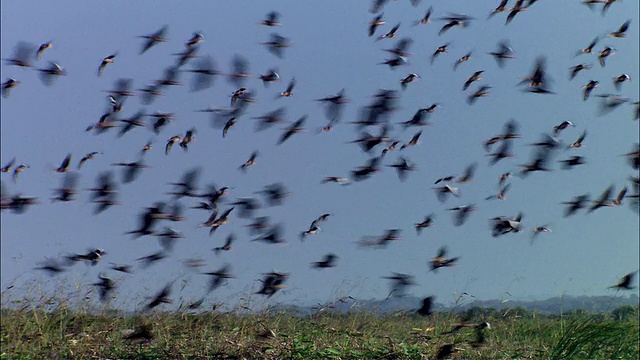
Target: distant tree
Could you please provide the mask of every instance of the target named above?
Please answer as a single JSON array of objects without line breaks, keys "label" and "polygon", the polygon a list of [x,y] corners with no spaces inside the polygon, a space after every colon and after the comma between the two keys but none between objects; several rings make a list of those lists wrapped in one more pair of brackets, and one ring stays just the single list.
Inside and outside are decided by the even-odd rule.
[{"label": "distant tree", "polygon": [[633,317],[638,317],[638,308],[630,305],[624,305],[618,307],[612,311],[612,315],[615,320],[625,321],[629,320]]}]

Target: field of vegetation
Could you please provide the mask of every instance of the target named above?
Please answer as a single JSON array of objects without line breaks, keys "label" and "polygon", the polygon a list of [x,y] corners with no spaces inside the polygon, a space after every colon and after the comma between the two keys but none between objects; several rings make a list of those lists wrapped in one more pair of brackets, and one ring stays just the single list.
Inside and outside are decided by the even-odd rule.
[{"label": "field of vegetation", "polygon": [[[437,312],[425,318],[409,311],[382,315],[367,311],[338,312],[328,308],[320,308],[310,315],[302,315],[283,310],[267,310],[260,313],[251,313],[242,308],[223,312],[216,310],[194,312],[187,309],[175,312],[155,312],[140,314],[123,314],[113,311],[90,311],[72,310],[63,304],[50,304],[6,307],[3,303],[1,334],[1,359],[98,359],[115,358],[138,359],[433,359],[444,358],[467,359],[637,359],[640,352],[639,311],[637,306],[621,306],[607,313],[595,314],[579,311],[555,315],[545,315],[519,307],[500,310],[475,307],[459,313]],[[455,326],[463,321],[467,324],[489,322],[490,328],[463,327],[454,332]]]}]

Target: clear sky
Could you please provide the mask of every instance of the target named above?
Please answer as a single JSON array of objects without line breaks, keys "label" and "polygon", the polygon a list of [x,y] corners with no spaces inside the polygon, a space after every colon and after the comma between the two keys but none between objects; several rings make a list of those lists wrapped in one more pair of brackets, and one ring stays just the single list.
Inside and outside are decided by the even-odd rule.
[{"label": "clear sky", "polygon": [[[414,275],[417,284],[407,291],[417,296],[435,295],[438,301],[449,305],[463,291],[480,298],[540,299],[560,295],[611,295],[607,287],[639,268],[639,215],[626,204],[564,218],[564,202],[587,192],[593,199],[612,184],[615,194],[637,174],[622,155],[631,151],[639,140],[638,123],[632,116],[639,93],[638,1],[615,2],[603,17],[598,6],[593,11],[579,1],[539,1],[505,26],[506,12],[486,18],[499,1],[423,1],[415,8],[406,0],[390,1],[381,11],[386,22],[369,38],[370,2],[333,0],[318,2],[282,1],[230,2],[85,2],[2,1],[1,10],[1,56],[7,60],[21,40],[37,46],[50,40],[53,44],[33,66],[44,69],[51,60],[61,65],[68,74],[45,87],[36,71],[1,63],[1,82],[13,77],[22,83],[1,100],[1,163],[30,164],[15,184],[10,174],[2,174],[3,191],[38,197],[38,203],[22,214],[1,212],[1,288],[54,287],[95,283],[100,272],[116,280],[120,290],[113,306],[130,309],[143,306],[150,296],[172,280],[174,304],[204,296],[209,277],[199,274],[229,264],[234,278],[207,296],[207,303],[237,304],[241,298],[251,298],[251,305],[294,302],[309,304],[348,295],[358,298],[386,298],[390,288],[385,277],[395,272]],[[136,113],[173,112],[176,118],[157,135],[148,128],[137,128],[118,138],[116,128],[99,135],[84,130],[106,112],[108,92],[118,79],[132,79],[134,92],[161,78],[195,31],[205,35],[196,55],[212,57],[221,73],[229,73],[234,54],[248,59],[250,76],[243,85],[255,92],[256,103],[251,103],[224,139],[220,128],[212,127],[210,114],[196,111],[210,107],[228,107],[236,86],[220,75],[209,89],[191,91],[192,73],[180,72],[181,86],[168,87],[152,104],[143,105],[139,96],[128,98],[117,117],[128,118]],[[210,212],[192,209],[198,199],[180,198],[186,221],[158,223],[156,231],[168,225],[184,234],[168,257],[145,269],[135,260],[162,249],[154,235],[134,239],[125,233],[139,227],[138,214],[157,201],[172,202],[170,184],[195,167],[200,168],[199,190],[210,184],[230,187],[221,211],[238,198],[255,197],[263,206],[255,214],[283,224],[286,244],[272,245],[253,241],[237,208],[211,238],[207,228],[197,226],[208,218]],[[325,176],[345,177],[383,149],[381,144],[368,155],[352,142],[361,136],[354,124],[379,89],[397,90],[399,97],[390,118],[389,136],[405,144],[419,128],[405,129],[398,123],[409,120],[418,109],[440,103],[423,130],[419,145],[386,153],[380,171],[369,179],[346,186],[320,183]],[[533,142],[567,119],[576,125],[558,135],[564,144],[549,163],[552,171],[519,177],[519,165],[530,162]],[[36,268],[44,259],[85,252],[92,247],[108,251],[96,267],[77,264],[53,279]],[[518,121],[521,138],[512,140],[514,156],[491,166],[482,143],[500,132],[509,118]],[[88,188],[94,187],[99,172],[116,171],[120,204],[94,216]],[[286,123],[256,133],[254,118],[283,106],[289,123],[307,114],[305,131],[276,146]],[[76,201],[52,203],[53,189],[60,187],[64,175],[51,172],[71,152],[73,171],[79,175]],[[478,165],[472,182],[450,185],[460,188],[460,196],[440,204],[432,188],[437,178],[460,174],[473,162]],[[343,88],[349,100],[339,122],[330,133],[319,131],[327,122],[322,104],[314,100],[336,94]],[[519,82],[530,73],[539,56],[547,58],[548,95],[525,92]],[[582,87],[591,80],[601,82],[592,95],[615,93],[631,101],[604,115],[599,114],[600,98],[582,99]],[[251,294],[259,290],[261,274],[273,270],[288,272],[287,288],[268,299]],[[120,171],[113,163],[135,161],[148,140],[154,144],[144,157],[148,166],[136,181],[122,185]],[[492,238],[488,219],[523,212],[522,232]],[[408,64],[394,69],[378,64],[393,56],[386,52],[404,37],[413,39]],[[386,229],[401,229],[401,239],[382,249],[357,245],[363,237],[383,234]],[[256,192],[281,181],[290,193],[282,205],[269,207]],[[456,266],[429,273],[428,262],[445,245],[451,257],[461,257]],[[198,133],[186,152],[176,145],[167,156],[163,149],[168,139],[195,127]],[[573,56],[598,36],[612,32],[630,18],[626,38],[603,37],[595,46],[596,54]],[[516,56],[500,69],[490,54],[501,40],[508,40]],[[279,59],[262,46],[275,32],[289,39],[290,45]],[[140,55],[143,38],[166,25],[168,40]],[[469,204],[477,207],[463,226],[455,227],[448,208]],[[506,200],[484,200],[498,191],[498,177],[505,172],[515,173]],[[473,17],[467,27],[455,27],[438,36],[449,12]],[[402,182],[390,166],[402,155],[418,167]],[[299,235],[322,213],[332,214],[318,233],[299,242]],[[337,267],[320,270],[309,267],[328,253],[338,254]],[[584,156],[587,164],[563,171],[558,161],[574,155]],[[257,76],[277,67],[281,80],[265,88]],[[230,232],[237,236],[232,251],[215,255],[211,249],[222,244]],[[491,85],[490,94],[469,105],[466,97],[482,85]],[[281,13],[279,28],[258,25],[271,10]],[[434,225],[417,236],[414,224],[435,213]],[[616,50],[603,68],[598,64],[597,53],[608,45]],[[581,63],[594,65],[569,82],[568,67]],[[134,273],[127,275],[110,270],[109,262],[133,265]],[[484,79],[461,91],[466,78],[480,69]],[[530,242],[533,227],[547,224],[551,231]],[[632,77],[617,92],[611,79],[623,73]],[[430,24],[413,26],[431,5],[434,9]],[[237,169],[257,149],[256,163],[244,173]],[[118,53],[99,78],[96,71],[104,57]],[[296,80],[293,96],[277,98],[294,76]],[[78,170],[77,162],[92,150],[102,152]],[[421,77],[401,90],[400,79],[414,72]],[[183,266],[185,259],[202,259],[207,265],[194,269]],[[396,38],[375,40],[400,22]],[[430,57],[437,47],[449,43],[448,49],[431,64]],[[565,149],[586,130],[584,147]],[[455,61],[471,50],[472,58],[453,71]],[[196,58],[179,69],[194,69]],[[378,135],[378,126],[367,130]]]}]

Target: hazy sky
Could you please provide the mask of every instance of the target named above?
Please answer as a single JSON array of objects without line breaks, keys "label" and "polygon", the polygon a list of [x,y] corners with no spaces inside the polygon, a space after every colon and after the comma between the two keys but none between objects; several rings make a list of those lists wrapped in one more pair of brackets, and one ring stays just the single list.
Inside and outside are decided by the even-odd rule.
[{"label": "hazy sky", "polygon": [[[601,82],[592,95],[614,93],[637,102],[639,97],[638,1],[616,2],[603,17],[599,6],[591,10],[579,1],[539,1],[505,26],[506,12],[486,18],[499,1],[423,1],[415,8],[407,1],[391,1],[383,8],[385,24],[368,38],[369,1],[329,1],[316,2],[284,1],[228,2],[112,2],[99,6],[92,2],[2,1],[1,58],[10,58],[18,42],[54,44],[34,66],[43,69],[50,60],[59,63],[68,73],[46,87],[35,71],[1,63],[2,82],[12,77],[22,82],[1,103],[1,162],[31,165],[14,184],[10,174],[2,174],[3,191],[38,197],[39,203],[22,214],[1,212],[2,289],[36,279],[46,289],[63,284],[91,284],[100,272],[117,280],[120,289],[114,307],[141,307],[148,296],[174,280],[172,299],[177,303],[202,297],[210,277],[198,274],[229,264],[236,278],[207,296],[207,301],[233,304],[251,296],[251,305],[284,302],[316,303],[348,295],[358,298],[385,298],[389,292],[387,277],[393,272],[413,274],[417,284],[407,291],[417,296],[435,295],[439,302],[452,303],[462,291],[483,298],[538,299],[562,295],[604,295],[620,277],[639,268],[639,216],[627,205],[564,217],[564,202],[587,192],[594,198],[612,184],[616,194],[636,173],[622,155],[631,151],[640,138],[630,102],[605,115],[599,115],[600,98],[582,99],[582,87],[592,79]],[[211,127],[210,114],[196,111],[209,107],[228,107],[236,87],[219,75],[210,89],[191,91],[192,73],[181,72],[178,79],[185,85],[170,87],[150,105],[143,105],[138,96],[127,99],[118,118],[127,118],[136,113],[173,112],[176,118],[157,135],[147,128],[138,128],[118,138],[116,128],[98,136],[84,130],[105,112],[108,92],[119,78],[132,78],[134,92],[161,78],[195,30],[205,35],[197,54],[212,56],[220,72],[228,73],[234,54],[247,58],[251,75],[244,84],[257,95],[225,139],[220,128]],[[198,200],[182,197],[186,221],[158,224],[157,231],[168,225],[184,234],[168,257],[144,270],[136,259],[162,249],[154,235],[135,239],[123,233],[137,229],[141,211],[158,201],[172,202],[170,184],[195,167],[201,168],[198,186],[229,186],[226,202],[253,196],[264,206],[255,214],[284,225],[286,244],[272,245],[253,241],[245,226],[251,220],[238,218],[238,209],[231,213],[230,221],[209,238],[207,228],[197,226],[208,218],[210,212],[190,209]],[[346,186],[320,183],[325,176],[346,176],[384,148],[381,144],[369,155],[351,142],[361,137],[354,124],[379,89],[398,90],[397,108],[390,116],[390,136],[405,144],[419,128],[404,129],[398,123],[409,120],[418,109],[440,103],[423,132],[420,145],[386,153],[381,171],[369,179]],[[95,186],[99,172],[114,170],[120,183],[120,169],[110,164],[137,160],[141,149],[150,140],[154,146],[144,157],[148,167],[135,182],[119,185],[119,204],[96,216],[87,189]],[[519,173],[519,166],[531,161],[532,143],[567,119],[576,125],[559,134],[564,146],[550,162],[553,171],[511,178],[506,200],[484,200],[498,191],[498,177],[505,172]],[[95,246],[108,252],[95,268],[78,263],[54,279],[34,268],[44,259],[85,252]],[[500,133],[509,118],[518,121],[521,138],[513,140],[514,156],[491,167],[482,142]],[[254,118],[284,106],[288,122],[307,115],[305,131],[276,146],[285,124],[256,133]],[[461,196],[440,204],[432,188],[436,178],[460,174],[472,163],[478,164],[473,181],[458,186]],[[73,171],[80,175],[75,202],[50,202],[65,176],[51,171],[71,152]],[[517,84],[531,72],[537,57],[546,55],[551,95],[531,94]],[[322,104],[313,100],[337,94],[342,88],[349,99],[340,122],[329,132],[318,132],[327,122]],[[598,52],[608,45],[616,50],[602,68],[596,54],[573,56],[596,36],[610,33],[631,18],[626,38],[603,37],[593,49]],[[287,288],[268,300],[251,294],[259,290],[261,274],[273,270],[288,272]],[[522,232],[492,238],[488,220],[497,216],[513,216],[524,213]],[[394,69],[378,64],[392,57],[386,50],[405,37],[413,39],[408,64]],[[291,194],[281,206],[268,207],[256,191],[281,181]],[[402,238],[383,249],[359,247],[358,240],[398,228]],[[428,262],[442,245],[460,259],[457,266],[428,273]],[[186,153],[176,145],[167,157],[163,149],[168,139],[193,127],[198,130]],[[516,56],[500,69],[490,54],[501,40],[509,40]],[[262,45],[275,32],[289,39],[291,45],[279,59]],[[150,34],[167,24],[167,39],[141,55],[142,35]],[[402,154],[419,168],[402,183],[391,167]],[[477,208],[462,227],[454,226],[449,208],[474,203]],[[455,27],[438,36],[448,12],[473,16],[468,27]],[[299,234],[320,214],[331,213],[318,234],[299,242]],[[337,267],[321,270],[309,266],[331,252],[339,256]],[[558,161],[574,155],[585,156],[587,164],[563,171]],[[470,106],[465,99],[481,85],[491,85],[490,94]],[[281,79],[266,88],[256,76],[276,67]],[[230,232],[237,236],[232,252],[213,253]],[[279,11],[281,27],[258,25],[269,11]],[[434,225],[417,235],[413,225],[434,212]],[[134,274],[126,275],[109,269],[109,262],[134,265]],[[579,63],[594,65],[569,82],[568,68]],[[484,70],[483,79],[462,92],[464,81],[477,70]],[[276,98],[294,76],[297,82],[291,98]],[[551,230],[530,243],[532,227],[546,224]],[[624,72],[632,78],[617,92],[611,80]],[[257,163],[243,173],[237,169],[257,149]],[[90,151],[103,152],[77,171],[77,162]],[[589,132],[582,148],[564,149],[585,131]],[[421,77],[401,91],[400,79],[414,72]],[[104,57],[118,52],[99,78],[96,70]],[[183,266],[184,260],[203,259],[207,265],[196,270]],[[432,6],[432,23],[412,26]],[[395,39],[375,39],[400,22]],[[431,53],[446,42],[449,50],[430,63]],[[454,61],[471,50],[472,58],[453,71]],[[193,69],[197,59],[180,68]],[[378,126],[367,130],[378,135]]]}]

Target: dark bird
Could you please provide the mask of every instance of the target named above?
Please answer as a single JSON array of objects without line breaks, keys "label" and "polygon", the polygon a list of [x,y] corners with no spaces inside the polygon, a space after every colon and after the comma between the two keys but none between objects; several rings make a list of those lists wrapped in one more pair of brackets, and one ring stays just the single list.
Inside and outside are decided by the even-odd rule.
[{"label": "dark bird", "polygon": [[439,18],[439,20],[444,20],[448,22],[439,30],[438,35],[441,35],[450,29],[457,26],[464,27],[468,26],[470,21],[472,18],[468,16],[464,15],[456,14],[451,14],[445,17]]},{"label": "dark bird", "polygon": [[43,262],[41,266],[34,268],[37,270],[43,270],[48,272],[50,276],[53,276],[65,271],[65,269],[62,264],[58,261],[54,259],[48,259]]},{"label": "dark bird", "polygon": [[575,125],[570,121],[566,120],[556,126],[554,126],[553,131],[554,137],[557,137],[560,133],[562,131],[570,127],[572,127]]},{"label": "dark bird", "polygon": [[411,38],[401,38],[396,44],[394,48],[384,50],[396,56],[397,57],[402,58],[403,63],[406,63],[406,59],[403,59],[410,56],[412,54],[408,53],[408,51],[413,41]]},{"label": "dark bird", "polygon": [[118,54],[117,52],[115,53],[110,55],[102,59],[102,60],[98,69],[98,76],[101,76],[104,70],[107,65],[115,62],[115,59]]},{"label": "dark bird", "polygon": [[446,209],[449,211],[455,211],[454,217],[453,221],[455,226],[460,226],[464,224],[472,211],[476,210],[475,205],[471,204],[467,205],[464,205],[457,207]]},{"label": "dark bird", "polygon": [[32,67],[31,61],[36,50],[36,46],[27,42],[21,41],[15,46],[13,50],[14,55],[8,59],[4,59],[8,65],[12,65],[21,67],[26,68]]},{"label": "dark bird", "polygon": [[613,49],[607,46],[598,54],[598,59],[599,63],[603,68],[606,64],[605,62],[607,57],[612,55],[615,53]]},{"label": "dark bird", "polygon": [[494,199],[505,200],[506,198],[506,193],[510,188],[510,184],[507,184],[502,187],[501,188],[498,194],[492,195],[484,199],[486,200],[490,200]]},{"label": "dark bird", "polygon": [[468,61],[471,60],[472,52],[469,52],[467,53],[456,60],[453,67],[454,71],[463,63]]},{"label": "dark bird", "polygon": [[191,91],[200,91],[211,87],[216,76],[221,74],[217,69],[216,64],[214,60],[211,56],[205,56],[198,59],[195,64],[194,68],[187,71],[195,74],[191,85]]},{"label": "dark bird", "polygon": [[57,77],[67,75],[66,71],[58,64],[54,62],[50,62],[48,67],[36,69],[39,71],[41,81],[48,86],[52,85],[54,81]]},{"label": "dark bird", "polygon": [[146,268],[150,266],[154,263],[161,260],[166,258],[167,256],[163,249],[160,251],[156,252],[146,256],[138,258],[135,260],[143,262],[142,267]]},{"label": "dark bird", "polygon": [[419,139],[422,133],[422,131],[419,131],[415,133],[410,140],[410,141],[402,145],[400,149],[401,150],[405,149],[406,147],[413,146],[420,144],[420,143]]},{"label": "dark bird", "polygon": [[270,36],[270,40],[266,42],[260,44],[266,46],[267,50],[272,54],[279,58],[282,58],[284,54],[284,49],[291,46],[288,38],[287,38],[273,32]]},{"label": "dark bird", "polygon": [[288,127],[286,128],[284,132],[279,139],[277,145],[281,145],[282,144],[289,139],[292,135],[298,133],[303,132],[306,130],[303,128],[305,121],[306,123],[307,115],[304,115],[293,123]]},{"label": "dark bird", "polygon": [[14,158],[0,168],[0,172],[3,173],[7,173],[11,172],[11,168],[12,168],[16,161],[16,159]]},{"label": "dark bird", "polygon": [[144,163],[143,159],[133,162],[124,162],[111,164],[114,166],[118,166],[123,167],[123,183],[130,183],[137,179],[142,169],[150,167]]},{"label": "dark bird", "polygon": [[116,287],[115,283],[112,279],[105,276],[99,273],[98,278],[101,280],[93,285],[99,288],[99,294],[101,302],[107,302],[111,294]]},{"label": "dark bird", "polygon": [[608,34],[609,37],[620,38],[626,37],[626,32],[628,29],[631,22],[631,20],[628,20],[620,26],[617,30]]},{"label": "dark bird", "polygon": [[204,41],[204,35],[200,32],[194,32],[191,38],[190,37],[184,45],[188,48],[193,48]]},{"label": "dark bird", "polygon": [[516,0],[516,2],[514,6],[511,10],[507,17],[505,24],[509,24],[515,17],[517,14],[523,11],[527,10],[527,6],[523,6],[524,0]]},{"label": "dark bird", "polygon": [[430,9],[427,9],[424,15],[421,19],[416,21],[413,26],[417,25],[426,24],[430,22],[430,19],[432,14],[433,8],[431,7],[428,8]]},{"label": "dark bird", "polygon": [[377,28],[378,27],[382,25],[386,24],[386,22],[382,20],[384,14],[383,13],[376,16],[372,21],[368,22],[369,26],[368,30],[368,34],[370,37],[374,35]]},{"label": "dark bird", "polygon": [[442,267],[448,267],[455,266],[457,261],[458,261],[459,257],[449,258],[446,257],[448,251],[446,247],[440,247],[438,251],[437,255],[430,260],[430,265],[431,271],[435,271]]},{"label": "dark bird", "polygon": [[562,164],[563,169],[570,169],[574,167],[575,166],[586,164],[585,159],[583,156],[571,156],[570,158],[563,160],[560,161]]},{"label": "dark bird", "polygon": [[139,220],[140,225],[138,229],[125,233],[128,234],[132,234],[136,237],[155,234],[153,228],[158,221],[166,217],[163,211],[164,205],[163,203],[158,203],[150,207],[149,207],[140,215]]},{"label": "dark bird", "polygon": [[279,244],[287,242],[282,235],[284,231],[282,224],[273,224],[270,228],[265,234],[259,237],[252,240],[253,241],[260,241],[264,242],[268,244]]},{"label": "dark bird", "polygon": [[286,280],[289,276],[289,274],[280,272],[272,271],[273,272],[263,274],[264,278],[260,281],[262,282],[262,286],[260,290],[255,294],[265,295],[269,297],[273,296],[276,292],[286,287],[284,284]]},{"label": "dark bird", "polygon": [[157,44],[162,42],[166,42],[167,40],[165,36],[168,29],[168,25],[165,25],[155,32],[149,35],[143,35],[138,37],[146,39],[139,54],[143,54]]},{"label": "dark bird", "polygon": [[586,129],[580,136],[577,140],[569,145],[569,148],[578,148],[583,146],[583,144],[582,144],[587,134],[587,133]]},{"label": "dark bird", "polygon": [[599,40],[601,38],[597,37],[592,40],[592,41],[588,46],[578,51],[577,50],[576,56],[583,54],[591,54],[593,53],[593,49]]},{"label": "dark bird", "polygon": [[312,263],[312,267],[315,268],[321,269],[335,267],[338,256],[332,253],[329,253],[324,256],[322,260],[318,261]]},{"label": "dark bird", "polygon": [[419,315],[426,317],[432,314],[433,313],[433,309],[434,297],[431,296],[423,298],[421,306],[416,312]]},{"label": "dark bird", "polygon": [[30,168],[30,165],[22,164],[21,164],[14,168],[14,170],[12,176],[13,181],[16,182],[20,174],[26,170],[24,169]]},{"label": "dark bird", "polygon": [[567,205],[564,216],[567,217],[575,214],[577,211],[586,207],[590,197],[588,194],[585,194],[574,197],[574,199],[568,202],[562,202],[563,205]]},{"label": "dark bird", "polygon": [[72,264],[79,261],[85,261],[93,266],[97,265],[101,260],[102,255],[104,255],[107,253],[102,249],[98,249],[91,250],[85,254],[75,254],[66,256],[67,260],[68,260],[69,264]]},{"label": "dark bird", "polygon": [[523,214],[519,213],[518,215],[512,218],[504,216],[499,216],[491,219],[490,221],[492,232],[492,236],[497,237],[509,233],[516,233],[520,231]]},{"label": "dark bird", "polygon": [[611,197],[611,196],[613,192],[613,185],[611,185],[603,191],[598,199],[592,201],[592,205],[589,208],[587,212],[589,213],[594,211],[602,207],[610,206],[612,202]]},{"label": "dark bird", "polygon": [[348,103],[349,99],[345,95],[345,91],[346,90],[342,89],[335,95],[322,98],[316,100],[325,104],[325,113],[327,118],[331,121],[336,122],[340,119],[344,105]]},{"label": "dark bird", "polygon": [[257,193],[265,195],[265,200],[269,206],[277,206],[282,205],[284,199],[288,197],[290,194],[286,188],[283,183],[275,183],[268,185],[262,190]]},{"label": "dark bird", "polygon": [[82,168],[83,165],[88,161],[94,158],[94,156],[98,155],[103,153],[99,151],[93,151],[89,153],[88,153],[84,156],[82,158],[78,164],[78,169]]},{"label": "dark bird", "polygon": [[589,98],[591,93],[599,84],[599,82],[594,80],[592,80],[584,86],[583,87],[583,99],[585,102]]},{"label": "dark bird", "polygon": [[196,129],[195,128],[191,128],[191,129],[186,131],[185,135],[181,140],[179,144],[181,148],[185,151],[188,150],[188,144],[194,141],[196,141],[195,140],[194,134],[196,133]]},{"label": "dark bird", "polygon": [[478,81],[482,79],[481,74],[485,71],[483,70],[479,70],[481,71],[477,71],[468,78],[467,79],[464,84],[463,86],[463,90],[467,90],[470,85],[474,82]]},{"label": "dark bird", "polygon": [[447,53],[448,51],[448,47],[450,44],[451,43],[446,43],[446,44],[439,46],[436,49],[432,54],[430,60],[431,64],[433,64],[436,58],[442,53]]},{"label": "dark bird", "polygon": [[213,252],[214,251],[216,255],[218,255],[220,251],[231,251],[231,246],[235,239],[235,235],[233,234],[229,234],[226,239],[224,244],[221,246],[213,248]]},{"label": "dark bird", "polygon": [[585,64],[577,64],[579,65],[572,66],[570,69],[569,79],[572,80],[575,78],[580,71],[586,70],[591,68],[591,65]]},{"label": "dark bird", "polygon": [[498,44],[498,50],[488,53],[493,56],[495,60],[499,67],[503,68],[505,64],[506,59],[515,59],[514,50],[510,46],[508,41],[504,40]]},{"label": "dark bird", "polygon": [[388,38],[394,38],[396,35],[396,33],[400,26],[400,23],[396,24],[391,30],[384,34],[379,37],[378,38],[377,40]]},{"label": "dark bird", "polygon": [[332,182],[343,185],[348,185],[350,182],[347,178],[343,177],[330,176],[322,179],[321,183],[325,183]]},{"label": "dark bird", "polygon": [[296,82],[295,78],[292,78],[287,87],[284,91],[279,94],[280,97],[289,97],[293,96],[293,90],[296,84]]},{"label": "dark bird", "polygon": [[406,179],[408,170],[409,171],[416,171],[417,169],[415,165],[407,160],[406,158],[402,157],[400,157],[397,162],[391,165],[387,165],[388,167],[392,167],[396,169],[398,177],[402,182]]},{"label": "dark bird", "polygon": [[509,0],[501,0],[499,4],[496,8],[492,10],[488,16],[488,18],[490,18],[494,16],[496,14],[502,12],[512,10],[506,7]]},{"label": "dark bird", "polygon": [[62,183],[62,187],[55,189],[56,197],[52,198],[52,202],[55,201],[59,201],[66,202],[75,200],[74,196],[78,193],[76,189],[78,179],[78,175],[74,173],[66,173]]},{"label": "dark bird", "polygon": [[242,56],[238,55],[234,55],[231,62],[231,71],[227,74],[227,78],[229,82],[237,87],[242,87],[246,79],[252,75],[249,72],[249,63],[247,59]]},{"label": "dark bird", "polygon": [[[442,186],[433,188],[436,192],[436,196],[441,203],[444,203],[448,198],[450,194],[459,197],[460,195],[459,189],[446,184]],[[449,177],[445,178],[437,179],[436,184],[442,181],[451,181],[455,177]]]},{"label": "dark bird", "polygon": [[70,171],[70,166],[71,156],[73,156],[69,153],[63,160],[59,167],[58,168],[54,170],[54,172],[63,173]]},{"label": "dark bird", "polygon": [[258,151],[254,151],[250,156],[239,168],[240,170],[245,171],[250,166],[254,165],[257,157],[259,153]]},{"label": "dark bird", "polygon": [[13,88],[18,86],[21,82],[13,78],[9,78],[1,85],[2,87],[2,95],[4,98],[8,97],[10,93]]},{"label": "dark bird", "polygon": [[636,273],[637,272],[633,272],[626,275],[615,285],[608,287],[610,288],[614,288],[618,290],[622,289],[627,290],[631,290],[635,288],[634,286],[631,286],[631,284]]},{"label": "dark bird", "polygon": [[44,43],[39,46],[36,52],[36,60],[40,60],[44,51],[45,51],[52,48],[53,46],[52,42],[49,41]]},{"label": "dark bird", "polygon": [[613,83],[617,90],[620,91],[621,85],[623,83],[631,80],[630,76],[627,74],[624,73],[620,75],[613,78]]},{"label": "dark bird", "polygon": [[270,83],[274,82],[279,81],[280,77],[278,73],[277,74],[277,69],[273,68],[269,69],[266,73],[259,76],[259,79],[263,81],[263,84],[266,88]]},{"label": "dark bird", "polygon": [[413,72],[402,79],[400,82],[403,89],[403,90],[406,89],[407,84],[413,82],[419,78],[421,77]]},{"label": "dark bird", "polygon": [[390,291],[389,296],[393,296],[400,297],[406,295],[406,291],[409,286],[416,285],[414,278],[414,276],[407,274],[394,272],[391,276],[383,277],[383,278],[391,280],[390,287]]},{"label": "dark bird", "polygon": [[488,90],[492,88],[491,87],[486,85],[482,85],[479,89],[472,93],[468,96],[467,101],[470,105],[474,103],[479,98],[488,96],[489,94]]},{"label": "dark bird", "polygon": [[268,26],[272,27],[273,26],[280,26],[281,24],[279,21],[280,14],[279,13],[275,11],[270,11],[266,16],[264,20],[260,22],[260,25]]},{"label": "dark bird", "polygon": [[420,235],[423,229],[427,228],[433,225],[433,220],[434,222],[435,215],[431,214],[426,216],[424,220],[418,223],[415,223],[414,226],[416,230],[417,235]]},{"label": "dark bird", "polygon": [[209,272],[204,273],[204,274],[212,276],[211,280],[209,284],[208,293],[209,293],[221,286],[227,280],[235,277],[230,272],[230,265],[225,265],[219,269],[215,271]]},{"label": "dark bird", "polygon": [[171,283],[169,283],[159,292],[154,296],[151,302],[147,305],[147,309],[152,309],[159,305],[163,303],[168,304],[172,303],[173,302],[169,297],[171,293]]}]

